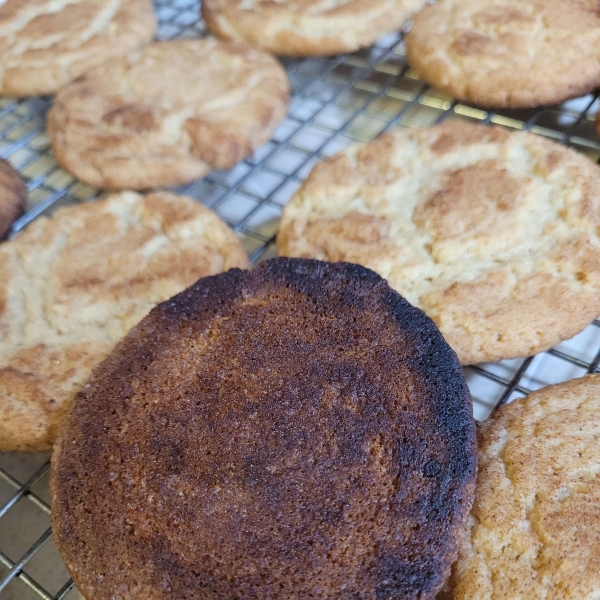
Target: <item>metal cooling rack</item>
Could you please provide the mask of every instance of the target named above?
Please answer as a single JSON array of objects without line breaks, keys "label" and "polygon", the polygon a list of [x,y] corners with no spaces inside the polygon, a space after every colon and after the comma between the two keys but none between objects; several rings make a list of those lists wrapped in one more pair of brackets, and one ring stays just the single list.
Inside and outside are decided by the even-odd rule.
[{"label": "metal cooling rack", "polygon": [[[350,55],[304,60],[284,60],[293,92],[289,114],[270,141],[251,157],[230,171],[216,173],[178,189],[217,211],[239,234],[254,263],[275,255],[274,238],[281,210],[315,164],[356,140],[369,141],[392,126],[424,127],[452,117],[499,124],[510,129],[526,129],[557,140],[586,154],[596,162],[600,156],[600,140],[595,132],[594,119],[599,102],[591,95],[556,106],[527,111],[488,112],[455,102],[449,96],[427,87],[407,66],[401,34],[383,38],[371,48]],[[53,543],[50,530],[49,454],[32,455],[0,453],[0,600],[74,600],[83,596],[75,589]],[[26,214],[14,225],[13,234],[41,214],[48,214],[61,205],[92,199],[98,192],[80,183],[56,166],[45,132],[45,114],[51,102],[47,97],[20,101],[0,98],[0,157],[8,159],[28,180],[29,198]],[[473,396],[475,417],[482,421],[499,404],[527,394],[531,390],[598,370],[600,359],[600,322],[595,322],[574,338],[538,356],[465,368],[465,372]],[[199,18],[198,0],[154,0],[159,22],[158,39],[198,37],[207,33]]]}]

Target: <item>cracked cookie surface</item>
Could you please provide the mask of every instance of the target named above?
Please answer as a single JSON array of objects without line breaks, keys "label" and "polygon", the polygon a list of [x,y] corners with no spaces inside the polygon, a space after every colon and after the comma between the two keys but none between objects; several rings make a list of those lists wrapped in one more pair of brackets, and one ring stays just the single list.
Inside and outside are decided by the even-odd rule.
[{"label": "cracked cookie surface", "polygon": [[600,313],[600,169],[586,157],[537,135],[451,120],[439,126],[419,131],[397,130],[370,143],[354,145],[316,167],[283,212],[277,243],[280,255],[356,262],[376,271],[413,304],[425,311],[436,323],[464,365],[534,354],[578,333]]},{"label": "cracked cookie surface", "polygon": [[20,97],[52,94],[78,76],[103,62],[128,53],[150,41],[157,27],[150,0],[26,0],[7,0],[0,5],[0,94]]},{"label": "cracked cookie surface", "polygon": [[479,472],[475,499],[470,519],[470,532],[465,533],[458,561],[454,569],[454,599],[459,600],[542,600],[593,600],[600,592],[600,526],[598,512],[600,501],[600,375],[593,375],[544,388],[501,408],[479,428]]},{"label": "cracked cookie surface", "polygon": [[27,198],[27,190],[25,182],[17,171],[6,160],[0,160],[0,240],[6,236],[12,224],[24,211]]},{"label": "cracked cookie surface", "polygon": [[85,382],[94,366],[107,356],[121,338],[158,303],[174,295],[201,277],[236,267],[248,267],[247,257],[236,235],[211,211],[189,198],[163,193],[148,194],[123,193],[109,196],[105,199],[61,209],[53,217],[37,219],[22,233],[0,246],[0,435],[0,450],[38,451],[51,448],[58,425],[72,397]]},{"label": "cracked cookie surface", "polygon": [[286,73],[274,57],[241,44],[227,43],[209,38],[200,40],[179,40],[153,43],[135,54],[117,59],[87,73],[58,94],[48,117],[48,130],[53,150],[60,165],[86,183],[104,189],[145,189],[182,184],[202,177],[213,169],[229,169],[266,142],[287,111],[289,88]]},{"label": "cracked cookie surface", "polygon": [[211,31],[223,39],[246,42],[253,46],[281,55],[304,56],[336,54],[353,51],[371,44],[384,34],[397,31],[409,17],[424,5],[425,0],[286,0],[275,2],[271,0],[203,0],[202,5],[202,15]]},{"label": "cracked cookie surface", "polygon": [[424,8],[415,18],[413,27],[406,38],[408,61],[428,83],[451,94],[458,99],[489,107],[532,107],[556,103],[588,93],[600,85],[600,8],[596,0],[441,0],[435,4]]}]

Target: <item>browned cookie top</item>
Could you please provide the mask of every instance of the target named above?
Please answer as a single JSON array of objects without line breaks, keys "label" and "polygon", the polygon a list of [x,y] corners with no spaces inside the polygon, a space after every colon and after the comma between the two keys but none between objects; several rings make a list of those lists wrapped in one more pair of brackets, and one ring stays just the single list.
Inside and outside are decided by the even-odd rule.
[{"label": "browned cookie top", "polygon": [[128,53],[148,43],[155,33],[156,23],[151,0],[4,0],[0,5],[0,96],[25,97],[56,93],[64,85],[94,67]]},{"label": "browned cookie top", "polygon": [[540,389],[501,408],[479,428],[479,469],[475,502],[469,520],[469,528],[462,539],[459,558],[453,570],[453,599],[459,600],[591,600],[600,597],[600,443],[600,374],[595,374]]},{"label": "browned cookie top", "polygon": [[204,176],[214,169],[230,169],[265,143],[285,116],[289,101],[289,85],[285,71],[274,57],[243,44],[222,42],[208,36],[203,39],[181,39],[151,43],[138,52],[108,62],[86,73],[61,90],[48,114],[48,135],[58,163],[84,183],[103,189],[146,189],[180,185]]},{"label": "browned cookie top", "polygon": [[0,239],[3,239],[8,232],[12,224],[17,218],[23,214],[25,207],[27,195],[27,191],[25,183],[17,171],[6,161],[0,159]]},{"label": "browned cookie top", "polygon": [[277,258],[251,271],[237,270],[203,279],[152,311],[95,371],[74,402],[55,447],[52,476],[53,524],[56,542],[75,581],[88,600],[105,599],[257,598],[433,598],[446,578],[457,551],[457,538],[471,504],[476,464],[476,450],[469,394],[456,357],[430,319],[403,299],[375,273],[357,265]]},{"label": "browned cookie top", "polygon": [[427,82],[453,95],[456,99],[488,107],[533,107],[557,103],[589,93],[600,85],[600,3],[596,0],[441,0],[419,11],[410,33],[406,37],[407,60]]},{"label": "browned cookie top", "polygon": [[379,273],[403,296],[433,319],[463,364],[483,363],[539,353],[582,331],[600,312],[600,168],[585,156],[544,137],[527,132],[514,132],[457,118],[423,130],[398,128],[366,144],[355,144],[316,166],[283,211],[277,238],[279,255],[358,263]]},{"label": "browned cookie top", "polygon": [[144,196],[133,192],[121,192],[98,200],[63,207],[48,218],[40,217],[12,239],[0,245],[0,451],[38,452],[51,449],[59,426],[72,399],[89,377],[92,369],[108,356],[125,334],[158,304],[183,290],[201,277],[248,265],[247,256],[240,240],[216,214],[190,198],[164,192],[155,192]]},{"label": "browned cookie top", "polygon": [[252,46],[276,54],[292,56],[308,56],[329,55],[352,51],[368,46],[386,33],[397,32],[411,15],[423,8],[426,0],[333,0],[204,0],[201,4],[202,17],[210,31],[222,39],[247,43]]}]

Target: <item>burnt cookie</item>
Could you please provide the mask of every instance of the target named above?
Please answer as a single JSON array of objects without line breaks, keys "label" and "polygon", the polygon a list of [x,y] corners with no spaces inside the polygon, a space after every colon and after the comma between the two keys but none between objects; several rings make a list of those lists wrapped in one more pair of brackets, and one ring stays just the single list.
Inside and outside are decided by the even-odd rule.
[{"label": "burnt cookie", "polygon": [[52,463],[53,529],[56,543],[79,589],[91,600],[116,597],[165,599],[186,598],[434,598],[448,576],[472,500],[476,466],[475,433],[469,394],[457,358],[430,319],[407,302],[373,272],[357,265],[277,258],[249,272],[237,269],[202,280],[152,311],[95,371],[72,405],[57,442]]}]

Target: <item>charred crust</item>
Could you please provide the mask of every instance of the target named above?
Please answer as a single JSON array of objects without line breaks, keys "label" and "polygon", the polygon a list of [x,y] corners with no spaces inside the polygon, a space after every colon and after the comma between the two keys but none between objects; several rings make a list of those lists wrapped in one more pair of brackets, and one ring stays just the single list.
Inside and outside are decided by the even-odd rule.
[{"label": "charred crust", "polygon": [[475,436],[469,394],[456,357],[430,319],[395,293],[379,275],[358,265],[295,259],[274,259],[250,271],[236,270],[203,279],[153,310],[95,371],[73,404],[58,443],[52,473],[54,531],[57,544],[79,588],[91,600],[111,597],[126,588],[131,597],[182,598],[433,598],[442,585],[456,556],[457,541],[472,501],[476,463]]}]

